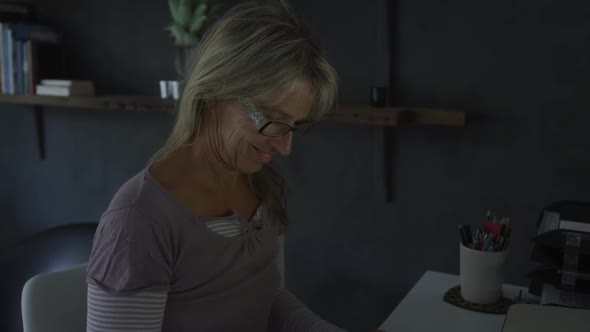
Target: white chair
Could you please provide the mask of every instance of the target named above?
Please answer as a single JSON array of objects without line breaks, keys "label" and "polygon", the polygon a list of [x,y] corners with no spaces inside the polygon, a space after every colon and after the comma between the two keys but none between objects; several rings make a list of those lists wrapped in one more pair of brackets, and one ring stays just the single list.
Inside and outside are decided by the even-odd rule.
[{"label": "white chair", "polygon": [[39,332],[86,331],[87,292],[86,275],[87,263],[67,270],[36,275],[27,281],[23,288],[22,295],[22,315],[24,332]]}]

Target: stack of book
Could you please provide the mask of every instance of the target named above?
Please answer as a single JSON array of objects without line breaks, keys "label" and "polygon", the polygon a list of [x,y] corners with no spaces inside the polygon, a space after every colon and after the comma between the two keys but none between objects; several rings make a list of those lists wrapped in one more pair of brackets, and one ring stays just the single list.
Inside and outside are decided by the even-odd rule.
[{"label": "stack of book", "polygon": [[531,280],[530,292],[541,297],[541,304],[556,305],[590,309],[590,203],[571,201],[563,201],[555,204],[543,210],[537,224],[537,235],[533,238],[534,245],[531,259],[540,264],[536,269],[527,275]]},{"label": "stack of book", "polygon": [[4,94],[34,94],[36,85],[41,78],[54,78],[63,77],[65,68],[60,34],[50,27],[45,25],[35,23],[31,7],[19,4],[0,2],[0,91]]},{"label": "stack of book", "polygon": [[36,87],[36,95],[59,96],[65,97],[76,96],[93,96],[95,92],[94,86],[92,82],[90,81],[62,80],[58,79],[43,79]]}]

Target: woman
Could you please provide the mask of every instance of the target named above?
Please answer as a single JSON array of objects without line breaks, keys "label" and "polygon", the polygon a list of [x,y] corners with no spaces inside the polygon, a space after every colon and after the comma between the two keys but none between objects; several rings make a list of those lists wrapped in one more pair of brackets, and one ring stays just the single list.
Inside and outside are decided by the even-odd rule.
[{"label": "woman", "polygon": [[147,168],[122,186],[101,218],[88,267],[88,331],[335,331],[340,329],[322,320],[307,309],[283,287],[283,260],[282,235],[288,222],[284,180],[273,166],[272,157],[277,152],[285,156],[290,153],[293,134],[305,130],[333,106],[337,93],[336,73],[286,6],[277,2],[240,4],[233,8],[211,28],[201,42],[191,68],[179,103],[176,123],[168,140]]}]

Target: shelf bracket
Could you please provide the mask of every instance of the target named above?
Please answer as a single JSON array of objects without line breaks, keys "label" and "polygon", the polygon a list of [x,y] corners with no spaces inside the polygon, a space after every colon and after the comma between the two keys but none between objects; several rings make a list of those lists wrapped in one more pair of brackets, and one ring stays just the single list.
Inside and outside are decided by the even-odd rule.
[{"label": "shelf bracket", "polygon": [[44,110],[43,106],[39,105],[34,105],[33,108],[35,116],[35,124],[36,128],[37,142],[39,154],[39,158],[42,160],[46,160],[46,153],[45,130],[45,117]]}]

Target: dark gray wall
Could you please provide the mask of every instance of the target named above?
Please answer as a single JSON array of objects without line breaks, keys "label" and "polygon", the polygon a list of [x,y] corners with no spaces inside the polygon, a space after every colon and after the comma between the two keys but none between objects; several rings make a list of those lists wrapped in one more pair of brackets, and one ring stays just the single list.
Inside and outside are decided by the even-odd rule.
[{"label": "dark gray wall", "polygon": [[[524,285],[528,262],[529,242],[538,212],[546,203],[563,198],[589,199],[590,194],[588,124],[590,62],[590,21],[587,17],[590,5],[583,1],[556,2],[550,1],[397,1],[389,30],[387,23],[387,0],[319,2],[306,0],[297,2],[297,6],[341,75],[341,103],[366,102],[370,85],[387,85],[391,68],[393,104],[464,109],[471,115],[467,128],[407,127],[395,129],[394,146],[394,175],[395,203],[383,202],[382,172],[382,132],[379,128],[351,125],[322,124],[307,137],[295,143],[293,155],[283,162],[291,184],[291,213],[294,221],[287,242],[287,282],[293,292],[326,318],[352,329],[367,330],[377,327],[426,269],[458,273],[456,223],[479,223],[488,207],[513,217],[514,239],[507,267],[507,281]],[[32,112],[28,107],[1,105],[0,122],[1,244],[5,244],[45,228],[66,223],[96,220],[119,185],[141,168],[165,137],[171,123],[165,115],[54,109],[47,112],[47,161],[38,161]],[[163,29],[169,18],[165,1],[38,1],[41,15],[62,29],[68,46],[72,76],[95,81],[100,92],[156,94],[157,80],[173,77],[172,44]]]}]

